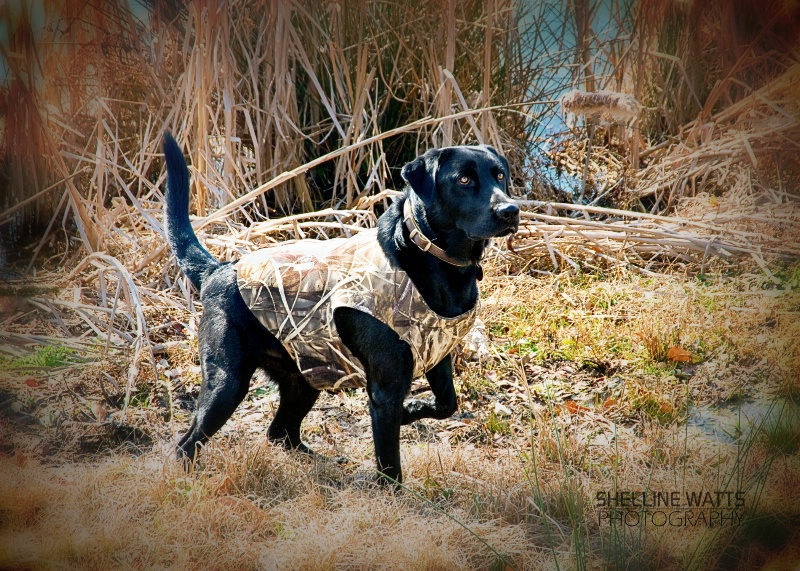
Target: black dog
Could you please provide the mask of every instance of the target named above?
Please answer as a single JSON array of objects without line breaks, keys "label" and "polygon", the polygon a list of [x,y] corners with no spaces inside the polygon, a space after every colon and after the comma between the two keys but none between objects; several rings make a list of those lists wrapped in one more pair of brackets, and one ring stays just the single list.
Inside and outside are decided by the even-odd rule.
[{"label": "black dog", "polygon": [[[477,281],[482,275],[480,260],[490,238],[515,233],[519,222],[519,209],[507,196],[509,162],[490,146],[461,146],[430,150],[402,168],[402,176],[408,184],[406,190],[379,219],[376,239],[381,253],[398,275],[406,274],[426,305],[443,323],[469,313],[478,303]],[[199,244],[188,218],[189,177],[186,162],[175,140],[167,133],[164,146],[168,175],[166,202],[166,225],[169,242],[185,275],[199,289],[204,311],[197,330],[203,380],[195,415],[189,429],[178,444],[178,455],[190,461],[195,457],[197,445],[206,442],[227,421],[247,393],[251,377],[258,368],[279,386],[280,404],[268,431],[270,440],[310,453],[300,437],[300,425],[321,392],[301,372],[301,363],[251,309],[240,286],[244,260],[230,264],[218,262]],[[435,398],[404,403],[413,379],[418,350],[410,346],[395,329],[370,313],[351,307],[337,307],[330,314],[341,343],[360,363],[368,394],[378,472],[387,479],[399,482],[402,478],[399,446],[400,426],[422,418],[446,418],[454,413],[457,407],[450,352],[423,370]],[[282,244],[269,251],[281,252]]]}]

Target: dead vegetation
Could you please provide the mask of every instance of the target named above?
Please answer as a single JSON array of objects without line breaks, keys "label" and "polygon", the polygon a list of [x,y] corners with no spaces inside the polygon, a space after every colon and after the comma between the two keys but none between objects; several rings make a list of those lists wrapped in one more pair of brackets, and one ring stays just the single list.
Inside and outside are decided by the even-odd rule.
[{"label": "dead vegetation", "polygon": [[[105,569],[118,567],[519,569],[572,568],[753,568],[796,564],[800,515],[798,449],[800,233],[796,16],[784,2],[728,4],[639,2],[632,13],[615,6],[603,22],[589,2],[560,3],[448,2],[428,3],[241,2],[193,2],[183,9],[157,3],[137,13],[126,3],[85,3],[78,13],[57,2],[43,2],[44,32],[24,7],[0,7],[11,33],[0,52],[6,67],[2,95],[3,241],[20,246],[0,268],[0,567]],[[349,458],[348,464],[315,463],[269,446],[263,435],[278,396],[262,379],[254,379],[250,394],[191,475],[170,460],[171,444],[188,423],[199,382],[195,340],[197,300],[170,255],[163,231],[160,135],[167,127],[176,133],[192,163],[194,224],[203,243],[224,261],[278,240],[351,235],[373,225],[400,185],[399,166],[430,145],[487,142],[503,150],[514,165],[515,192],[524,211],[520,232],[511,242],[493,244],[482,285],[484,338],[458,358],[459,413],[447,421],[419,421],[401,434],[408,486],[396,494],[375,489],[366,399],[360,390],[324,395],[304,426],[304,438],[321,453]],[[603,521],[596,494],[617,490],[735,490],[746,494],[742,524],[728,527],[627,528]],[[561,95],[570,89],[596,96],[567,98],[565,109],[582,113],[585,121],[551,129]],[[615,125],[595,124],[592,117],[622,97],[626,113]]]}]

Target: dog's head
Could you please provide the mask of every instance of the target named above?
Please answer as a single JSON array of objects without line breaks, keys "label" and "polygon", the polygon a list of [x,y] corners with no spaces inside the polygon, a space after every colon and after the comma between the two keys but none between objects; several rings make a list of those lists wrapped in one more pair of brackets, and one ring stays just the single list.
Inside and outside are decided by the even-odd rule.
[{"label": "dog's head", "polygon": [[461,146],[432,149],[403,167],[401,174],[412,190],[422,201],[425,207],[425,215],[433,230],[462,230],[471,240],[482,240],[516,233],[519,223],[519,207],[508,197],[509,171],[509,162],[490,145]]}]

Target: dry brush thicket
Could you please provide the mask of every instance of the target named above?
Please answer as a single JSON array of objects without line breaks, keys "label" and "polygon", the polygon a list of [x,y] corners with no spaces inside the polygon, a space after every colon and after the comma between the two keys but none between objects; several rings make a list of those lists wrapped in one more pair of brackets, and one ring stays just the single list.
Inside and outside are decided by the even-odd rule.
[{"label": "dry brush thicket", "polygon": [[[798,134],[797,54],[787,49],[786,8],[780,2],[762,14],[751,4],[736,19],[729,8],[698,4],[684,8],[667,1],[642,4],[633,14],[620,7],[610,10],[604,41],[583,19],[580,1],[574,6],[575,31],[560,25],[557,4],[528,5],[499,0],[491,2],[375,3],[262,2],[195,2],[178,8],[159,1],[136,11],[125,2],[69,4],[48,1],[40,8],[48,26],[41,32],[26,10],[6,4],[2,10],[11,32],[2,52],[8,67],[3,93],[4,212],[0,216],[5,243],[21,249],[22,269],[48,271],[52,285],[81,288],[87,299],[45,304],[54,311],[75,311],[105,344],[152,349],[145,312],[155,308],[192,310],[191,296],[170,258],[161,217],[164,177],[159,144],[166,128],[177,134],[192,164],[195,225],[205,243],[224,259],[284,237],[340,235],[372,224],[400,182],[398,171],[404,162],[431,145],[485,142],[504,150],[515,167],[516,193],[528,208],[513,251],[544,271],[623,265],[644,272],[697,263],[703,271],[710,259],[753,260],[760,266],[798,255],[796,241],[786,239],[798,218],[793,192]],[[626,106],[626,124],[597,127],[586,113],[586,128],[554,139],[540,125],[560,109],[554,97],[570,85],[641,102],[638,115]],[[567,184],[545,176],[537,149],[548,151],[554,168],[583,178],[582,205],[552,200],[572,196]],[[713,208],[680,210],[681,200],[706,194],[723,195]],[[755,16],[758,25],[725,27]],[[737,44],[736,61],[721,48]],[[713,62],[701,77],[698,62]]]}]

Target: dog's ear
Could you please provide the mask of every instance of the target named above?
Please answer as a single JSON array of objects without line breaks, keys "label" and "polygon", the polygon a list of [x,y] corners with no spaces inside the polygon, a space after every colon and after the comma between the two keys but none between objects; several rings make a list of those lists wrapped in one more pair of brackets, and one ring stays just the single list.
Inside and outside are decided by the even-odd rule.
[{"label": "dog's ear", "polygon": [[500,160],[504,166],[505,170],[510,173],[509,163],[507,159],[496,150],[493,146],[489,145],[481,145],[481,147],[492,154]]},{"label": "dog's ear", "polygon": [[440,149],[431,149],[404,166],[401,171],[401,176],[409,185],[414,192],[427,204],[435,195],[436,173],[438,169],[440,152]]}]

